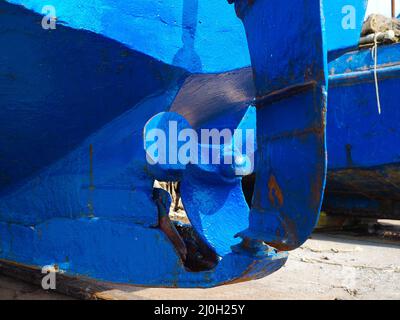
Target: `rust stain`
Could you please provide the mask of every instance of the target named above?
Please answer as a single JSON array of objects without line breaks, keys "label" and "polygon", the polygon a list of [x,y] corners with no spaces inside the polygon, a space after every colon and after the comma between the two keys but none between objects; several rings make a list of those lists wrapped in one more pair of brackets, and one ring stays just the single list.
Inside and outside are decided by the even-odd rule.
[{"label": "rust stain", "polygon": [[273,173],[270,177],[268,184],[269,192],[269,199],[272,204],[276,207],[282,207],[284,202],[284,197],[281,189]]},{"label": "rust stain", "polygon": [[291,251],[295,249],[296,249],[289,245],[284,244],[280,242],[268,242],[267,244],[272,247],[279,251],[280,252],[284,252]]},{"label": "rust stain", "polygon": [[221,284],[224,285],[229,285],[238,284],[258,279],[255,277],[257,276],[256,274],[252,274],[252,270],[255,269],[256,266],[258,262],[257,261],[253,261],[242,273],[241,275],[234,279],[228,280]]},{"label": "rust stain", "polygon": [[322,175],[321,169],[316,172],[316,176],[312,179],[311,184],[311,203],[314,208],[318,208],[320,205],[321,201],[321,197],[323,193],[323,184],[324,178]]},{"label": "rust stain", "polygon": [[280,252],[283,251],[291,251],[298,248],[298,244],[299,240],[296,222],[290,219],[284,212],[280,212],[280,222],[281,220],[283,235],[279,229],[276,232],[276,240],[269,241],[267,244]]},{"label": "rust stain", "polygon": [[386,165],[384,166],[366,168],[352,168],[328,172],[328,183],[327,190],[329,193],[349,195],[350,194],[361,195],[368,199],[383,201],[388,200],[400,200],[400,173],[398,165]]}]

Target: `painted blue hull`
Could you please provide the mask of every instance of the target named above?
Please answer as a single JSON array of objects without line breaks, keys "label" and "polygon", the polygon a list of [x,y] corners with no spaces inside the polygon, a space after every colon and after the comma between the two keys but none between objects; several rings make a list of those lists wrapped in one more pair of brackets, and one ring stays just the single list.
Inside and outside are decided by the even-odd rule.
[{"label": "painted blue hull", "polygon": [[[110,0],[100,0],[95,7],[85,1],[54,1],[59,23],[56,30],[43,30],[40,1],[13,1],[0,3],[0,44],[2,51],[0,64],[0,258],[34,266],[56,265],[66,272],[111,281],[153,286],[178,287],[207,287],[263,277],[277,270],[286,262],[287,254],[273,250],[258,242],[244,241],[234,236],[247,227],[249,210],[241,189],[241,178],[227,176],[220,167],[155,168],[147,162],[143,144],[143,130],[153,116],[166,112],[174,117],[184,116],[194,129],[213,127],[217,124],[224,128],[234,129],[243,125],[254,128],[255,114],[250,106],[255,95],[246,38],[241,21],[237,18],[233,7],[221,1],[203,3],[193,0],[177,4],[175,0],[158,2],[144,0],[131,2]],[[190,271],[165,233],[159,227],[159,209],[153,197],[153,184],[155,180],[181,180],[185,206],[199,239],[210,255],[219,255],[213,267],[197,272]],[[201,194],[202,205],[196,205],[196,197]],[[206,219],[213,227],[204,229]],[[203,177],[210,175],[206,185]]]},{"label": "painted blue hull", "polygon": [[[268,11],[287,13],[287,7],[279,0],[235,1],[236,11],[224,1],[161,1],[139,0],[131,2],[116,0],[97,0],[94,5],[82,0],[68,1],[54,0],[58,22],[56,30],[42,30],[41,2],[36,0],[11,0],[0,4],[0,105],[0,258],[37,266],[55,264],[67,272],[111,281],[165,287],[207,287],[263,277],[277,270],[287,261],[287,251],[297,248],[308,238],[318,220],[326,179],[327,164],[325,131],[328,82],[327,50],[337,53],[357,45],[354,29],[351,37],[333,37],[326,43],[320,1],[304,1],[290,13],[290,19],[299,26],[286,34],[285,44],[287,61],[282,62],[282,41],[278,31],[288,28],[282,19],[274,25]],[[232,176],[230,169],[222,166],[149,166],[143,147],[143,130],[161,125],[168,117],[178,119],[197,130],[204,128],[257,128],[258,156],[256,163],[257,178],[255,196],[250,210],[243,195],[241,177]],[[158,208],[152,196],[154,179],[166,181],[181,181],[183,202],[194,229],[200,239],[218,258],[216,265],[208,270],[193,272],[184,265],[177,250],[160,229]],[[339,16],[330,15],[327,37],[335,31]],[[340,165],[340,151],[338,146],[338,160],[331,163]],[[366,3],[355,2],[363,11]],[[268,65],[264,57],[271,57]]]}]

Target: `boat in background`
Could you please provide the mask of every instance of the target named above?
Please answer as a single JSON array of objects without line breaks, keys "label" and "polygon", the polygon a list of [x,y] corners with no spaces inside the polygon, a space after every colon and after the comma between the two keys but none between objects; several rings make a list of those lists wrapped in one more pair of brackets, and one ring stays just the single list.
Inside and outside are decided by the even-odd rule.
[{"label": "boat in background", "polygon": [[[379,45],[378,50],[378,56],[376,66],[371,47],[349,52],[329,64],[329,106],[327,127],[329,168],[324,206],[324,210],[330,214],[392,219],[400,219],[400,110],[399,106],[400,94],[400,44]],[[377,83],[375,79],[375,71],[377,76]]]}]

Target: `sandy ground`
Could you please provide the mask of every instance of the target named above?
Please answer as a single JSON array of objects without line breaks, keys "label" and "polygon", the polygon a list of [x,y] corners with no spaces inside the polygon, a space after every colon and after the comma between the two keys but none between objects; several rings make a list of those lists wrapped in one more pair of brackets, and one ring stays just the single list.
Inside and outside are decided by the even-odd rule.
[{"label": "sandy ground", "polygon": [[[109,298],[120,299],[265,299],[400,299],[400,242],[389,242],[369,237],[365,238],[337,235],[315,234],[308,242],[299,249],[291,253],[289,260],[286,266],[276,273],[261,280],[209,289],[157,289],[143,288],[121,285],[108,285],[109,288],[102,293]],[[67,299],[67,297],[53,293],[49,293],[32,286],[6,278],[0,276],[0,299]]]}]

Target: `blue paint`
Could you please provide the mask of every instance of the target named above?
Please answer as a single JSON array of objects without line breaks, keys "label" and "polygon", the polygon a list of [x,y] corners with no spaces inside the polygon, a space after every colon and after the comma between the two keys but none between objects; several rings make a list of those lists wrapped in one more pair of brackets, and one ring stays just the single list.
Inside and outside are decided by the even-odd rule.
[{"label": "blue paint", "polygon": [[[327,50],[324,39],[323,26],[321,21],[322,1],[297,1],[295,6],[288,10],[287,4],[281,1],[256,1],[253,5],[244,0],[236,3],[238,12],[242,17],[246,29],[255,80],[256,90],[258,158],[255,187],[248,230],[240,233],[240,237],[265,241],[272,246],[284,250],[291,250],[300,246],[309,236],[318,220],[325,181],[326,166],[325,121],[327,93]],[[285,17],[285,19],[272,19],[270,12],[276,17]]]},{"label": "blue paint", "polygon": [[[132,50],[144,53],[167,64],[181,67],[192,72],[205,72],[209,73],[222,72],[243,67],[249,65],[249,56],[242,24],[237,18],[233,9],[225,1],[169,0],[158,1],[148,0],[123,1],[119,0],[95,0],[90,2],[83,0],[55,0],[50,3],[55,7],[58,21],[63,25],[79,30],[87,30],[123,44]],[[21,5],[35,12],[40,14],[44,5],[43,1],[35,0],[8,0],[8,2]]]},{"label": "blue paint", "polygon": [[[330,11],[326,36],[321,14],[332,1],[300,1],[292,8],[278,0],[235,1],[236,12],[244,24],[236,17],[234,8],[223,1],[171,0],[158,1],[138,0],[131,2],[115,0],[76,1],[54,0],[58,21],[57,30],[44,30],[40,27],[42,2],[37,0],[12,0],[0,3],[0,45],[4,50],[0,61],[0,258],[36,266],[57,264],[69,273],[106,280],[152,286],[183,287],[209,287],[237,281],[260,278],[278,270],[286,261],[288,254],[271,249],[291,250],[302,244],[310,234],[317,220],[322,201],[326,171],[325,119],[327,100],[327,50],[345,50],[357,44],[356,33],[339,37],[335,30],[340,15]],[[252,208],[248,207],[241,189],[242,177],[233,175],[235,167],[223,165],[184,165],[150,166],[146,160],[143,139],[143,129],[164,128],[168,119],[179,120],[183,127],[228,129],[247,128],[257,129],[256,187]],[[218,255],[218,263],[211,271],[191,272],[185,267],[172,243],[158,227],[159,217],[152,193],[154,179],[181,181],[182,198],[195,233],[208,248]],[[330,64],[333,104],[340,98],[335,81],[342,82],[340,69],[344,62]],[[337,156],[331,165],[342,164],[343,152],[338,146]],[[339,108],[332,115],[344,114],[340,121],[350,121]],[[359,162],[358,151],[357,142],[352,161]],[[205,144],[199,148],[211,149],[216,147]],[[382,58],[395,54],[392,48]]]},{"label": "blue paint", "polygon": [[[178,142],[171,138],[171,120],[178,130],[192,129],[186,119],[177,113],[161,113],[155,116],[146,124],[145,131],[147,137],[152,130],[159,130],[168,134],[160,145],[156,144],[160,142],[155,139],[146,140],[146,148],[147,152],[156,145],[156,151],[148,154],[167,160],[167,164],[156,163],[149,167],[149,171],[159,180],[181,181],[181,194],[187,215],[193,227],[204,242],[208,244],[218,255],[223,256],[231,252],[231,247],[240,244],[241,240],[235,236],[248,227],[249,208],[243,194],[241,182],[241,176],[254,172],[252,159],[256,150],[256,141],[251,141],[254,145],[253,153],[245,152],[249,149],[246,143],[246,131],[242,135],[241,140],[234,135],[234,129],[246,130],[256,128],[256,111],[254,107],[249,107],[243,117],[242,121],[231,129],[233,136],[231,141],[225,141],[223,146],[211,145],[209,141],[192,141]],[[178,150],[189,143],[197,159],[207,159],[208,164],[194,162],[182,163],[173,154],[177,146]],[[246,156],[244,164],[237,164],[233,161],[235,156]],[[217,150],[220,158],[219,164],[213,164],[213,154]],[[226,164],[222,161],[225,156],[229,156],[232,160],[232,164]],[[176,147],[171,149],[171,144],[176,144]],[[230,123],[225,122],[225,127]],[[201,138],[201,132],[197,135]],[[236,149],[241,146],[241,150]]]},{"label": "blue paint", "polygon": [[[103,219],[55,219],[44,224],[38,225],[30,229],[4,223],[0,223],[0,244],[2,257],[16,260],[20,263],[39,265],[57,264],[71,274],[88,275],[100,279],[117,282],[125,282],[160,287],[210,287],[243,278],[258,278],[263,277],[279,269],[287,259],[287,254],[270,252],[257,257],[245,252],[231,252],[222,259],[215,270],[195,273],[186,271],[172,245],[161,231],[122,221]],[[8,241],[12,239],[17,241]]]},{"label": "blue paint", "polygon": [[[398,95],[398,83],[400,75],[400,48],[399,44],[379,47],[378,62],[378,74],[382,111],[382,115],[378,114],[371,49],[366,49],[348,53],[330,64],[331,73],[330,78],[331,88],[330,92],[331,106],[328,119],[329,129],[330,168],[337,169],[349,167],[371,167],[400,161],[400,152],[396,146],[400,138],[400,133],[398,127],[398,120],[400,116],[400,111],[397,107]],[[352,145],[351,162],[350,164],[345,145]]]},{"label": "blue paint", "polygon": [[398,105],[399,97],[400,61],[399,44],[378,47],[378,76],[382,114],[378,114],[374,75],[374,64],[370,48],[350,52],[330,63],[330,89],[329,98],[328,129],[329,172],[326,199],[324,209],[329,212],[336,213],[342,213],[396,219],[400,217],[399,176],[400,156],[399,144],[400,138],[399,124],[400,112]]},{"label": "blue paint", "polygon": [[154,179],[182,180],[183,190],[191,190],[189,186],[194,180],[194,167],[162,167],[157,170],[146,162],[142,133],[146,125],[163,126],[161,121],[148,122],[158,114],[184,116],[196,131],[219,123],[220,127],[237,128],[255,128],[255,109],[250,106],[255,96],[244,29],[232,6],[222,2],[174,1],[97,1],[89,4],[83,1],[55,1],[58,21],[57,30],[42,30],[41,1],[1,1],[0,44],[4,50],[0,58],[1,107],[0,112],[0,258],[36,266],[56,264],[66,272],[105,280],[153,286],[182,287],[209,287],[245,279],[256,279],[274,272],[286,262],[287,254],[278,252],[261,243],[249,241],[242,242],[234,236],[247,227],[249,210],[241,190],[241,177],[233,177],[230,166],[213,166],[196,168],[213,177],[212,186],[199,182],[195,189],[202,188],[204,198],[199,204],[193,199],[202,193],[184,192],[183,196],[196,233],[208,248],[219,254],[218,264],[212,270],[197,272],[187,270],[169,239],[158,227],[159,219],[156,205],[152,198]]}]

